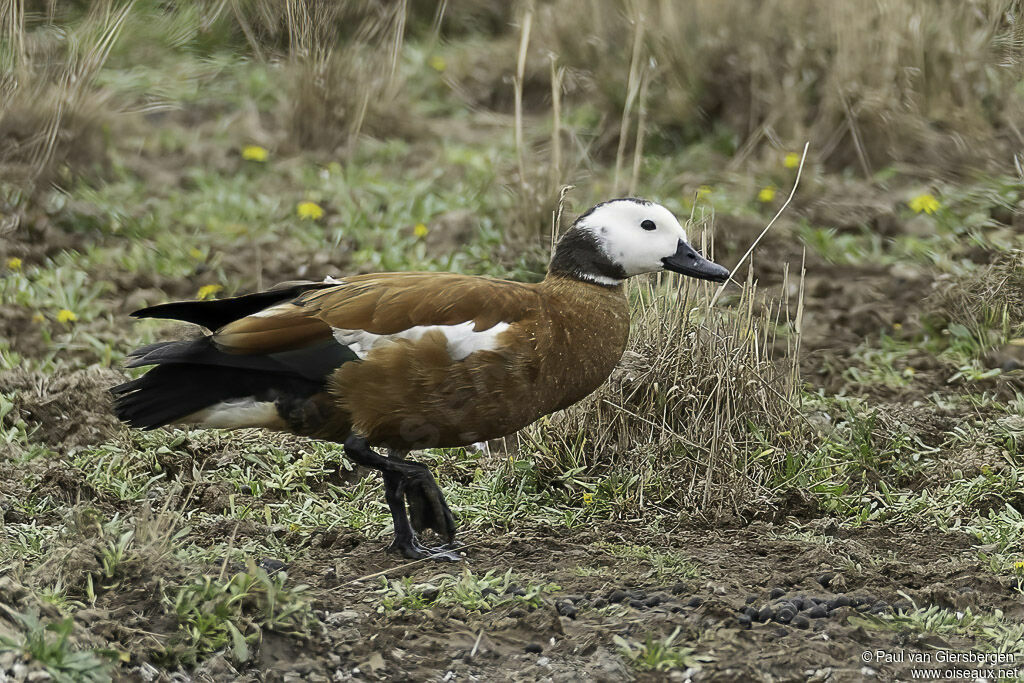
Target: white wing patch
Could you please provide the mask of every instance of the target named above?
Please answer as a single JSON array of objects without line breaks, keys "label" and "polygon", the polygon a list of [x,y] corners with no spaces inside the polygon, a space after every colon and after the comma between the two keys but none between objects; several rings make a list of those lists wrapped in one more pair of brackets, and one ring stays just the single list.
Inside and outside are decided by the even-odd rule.
[{"label": "white wing patch", "polygon": [[485,330],[475,331],[473,320],[453,325],[416,326],[391,335],[378,335],[362,330],[350,330],[333,328],[333,334],[337,341],[351,349],[360,359],[364,359],[373,348],[401,339],[416,341],[430,331],[439,331],[446,337],[448,353],[453,360],[462,360],[477,351],[497,349],[497,339],[500,334],[509,328],[509,323],[501,322]]}]

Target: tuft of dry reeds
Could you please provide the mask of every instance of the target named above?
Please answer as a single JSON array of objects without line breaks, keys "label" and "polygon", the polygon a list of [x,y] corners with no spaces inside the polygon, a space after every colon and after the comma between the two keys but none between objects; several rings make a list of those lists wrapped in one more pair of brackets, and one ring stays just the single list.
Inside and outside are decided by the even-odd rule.
[{"label": "tuft of dry reeds", "polygon": [[[771,498],[771,483],[777,480],[786,451],[806,435],[798,404],[800,382],[797,358],[802,310],[802,281],[793,311],[787,302],[763,302],[749,277],[734,308],[724,309],[708,306],[709,287],[665,273],[633,289],[633,332],[622,362],[605,386],[579,404],[525,430],[522,445],[536,457],[541,474],[562,481],[568,471],[597,484],[614,481],[611,488],[632,501],[631,515],[683,510],[712,517],[744,510]],[[780,345],[788,350],[778,358],[772,352]],[[784,345],[777,334],[786,329]]]},{"label": "tuft of dry reeds", "polygon": [[963,325],[976,342],[975,352],[980,356],[1011,338],[1024,336],[1024,252],[1017,250],[1002,255],[999,259],[979,271],[956,276],[942,276],[935,282],[935,289],[924,306],[928,316],[940,318],[940,323]]},{"label": "tuft of dry reeds", "polygon": [[134,0],[118,4],[110,0],[95,3],[73,31],[57,30],[34,15],[27,17],[23,0],[15,0],[0,5],[0,32],[5,38],[0,50],[0,197],[12,205],[46,187],[64,170],[76,171],[105,159],[106,139],[104,128],[109,119],[111,107],[107,93],[96,84],[96,77],[106,61],[134,5]]},{"label": "tuft of dry reeds", "polygon": [[332,151],[341,146],[351,150],[361,132],[384,135],[403,135],[410,124],[406,104],[401,102],[401,80],[398,73],[398,65],[406,30],[407,0],[383,4],[356,1],[290,0],[279,2],[258,0],[243,7],[234,4],[234,14],[255,54],[259,57],[283,38],[287,45],[288,67],[291,71],[287,116],[293,139],[303,148]]},{"label": "tuft of dry reeds", "polygon": [[[563,179],[562,113],[561,106],[564,69],[558,65],[554,55],[549,55],[551,75],[552,127],[549,155],[546,161],[525,136],[524,85],[533,24],[536,8],[532,0],[523,4],[523,10],[519,20],[519,34],[515,71],[512,79],[513,93],[513,133],[516,157],[515,179],[511,185],[515,200],[513,231],[515,237],[530,242],[544,235],[548,218],[552,213]],[[558,226],[554,226],[551,239],[556,239]]]},{"label": "tuft of dry reeds", "polygon": [[[768,139],[787,146],[810,139],[820,161],[833,168],[855,168],[868,175],[890,164],[938,168],[957,174],[967,167],[1011,167],[1014,153],[1024,144],[1024,95],[1018,86],[1024,75],[1024,26],[1018,0],[915,0],[868,3],[823,3],[812,0],[769,0],[753,4],[739,0],[701,0],[694,2],[558,0],[545,6],[537,22],[536,50],[556,52],[565,64],[588,77],[591,88],[581,89],[606,114],[609,131],[615,131],[636,91],[636,17],[645,17],[644,50],[655,67],[649,81],[650,123],[665,139],[692,140],[716,129],[738,135],[736,149],[750,153]],[[622,145],[625,125],[610,143]]]}]

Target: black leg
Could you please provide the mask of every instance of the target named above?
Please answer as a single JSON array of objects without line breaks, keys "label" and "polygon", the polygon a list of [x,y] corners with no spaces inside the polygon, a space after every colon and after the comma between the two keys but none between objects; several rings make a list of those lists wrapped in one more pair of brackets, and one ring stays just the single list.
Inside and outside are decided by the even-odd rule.
[{"label": "black leg", "polygon": [[[400,553],[409,559],[419,559],[428,558],[453,561],[460,561],[462,556],[444,549],[429,549],[422,546],[416,537],[406,511],[404,498],[410,486],[416,487],[414,497],[419,497],[421,489],[428,492],[432,486],[443,502],[443,496],[432,477],[424,466],[397,459],[385,458],[371,449],[364,438],[353,434],[346,439],[344,446],[347,456],[358,464],[381,471],[383,477],[386,500],[392,514],[395,531],[395,539],[389,549]],[[455,534],[453,520],[451,526],[451,535]]]},{"label": "black leg", "polygon": [[422,476],[407,480],[404,491],[413,529],[417,532],[421,532],[425,529],[431,529],[446,541],[446,547],[454,547],[455,522],[453,514],[447,504],[442,491],[425,465],[404,460],[408,452],[391,449],[389,453],[389,460],[405,462],[409,465],[422,468]]}]

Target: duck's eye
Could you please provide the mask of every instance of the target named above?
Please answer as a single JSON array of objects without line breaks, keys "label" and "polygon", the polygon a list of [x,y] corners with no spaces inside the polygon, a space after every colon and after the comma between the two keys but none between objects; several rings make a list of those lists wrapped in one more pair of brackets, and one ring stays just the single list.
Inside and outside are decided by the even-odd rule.
[{"label": "duck's eye", "polygon": [[640,224],[643,229],[650,231],[656,230],[656,225],[651,219],[647,219]]}]

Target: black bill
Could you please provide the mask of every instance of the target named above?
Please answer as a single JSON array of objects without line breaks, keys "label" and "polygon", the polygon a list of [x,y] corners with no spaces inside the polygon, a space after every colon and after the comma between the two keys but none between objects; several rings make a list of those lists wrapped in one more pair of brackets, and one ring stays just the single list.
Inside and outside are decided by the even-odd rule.
[{"label": "black bill", "polygon": [[691,277],[718,282],[724,282],[729,279],[730,271],[724,267],[708,260],[703,257],[684,241],[680,240],[676,253],[671,256],[662,259],[665,269]]}]

